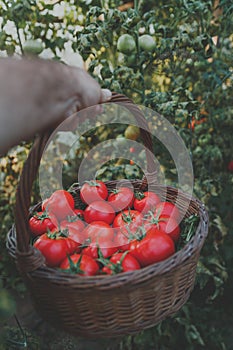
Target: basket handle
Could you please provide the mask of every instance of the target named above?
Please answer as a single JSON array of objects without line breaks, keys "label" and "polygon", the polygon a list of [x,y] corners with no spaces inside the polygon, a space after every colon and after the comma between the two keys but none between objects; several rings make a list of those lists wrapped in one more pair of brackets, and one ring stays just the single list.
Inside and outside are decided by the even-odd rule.
[{"label": "basket handle", "polygon": [[[30,232],[28,222],[32,186],[37,174],[44,149],[52,131],[50,130],[39,136],[35,141],[27,159],[24,164],[17,190],[16,196],[15,215],[15,221],[17,236],[17,249],[18,255],[22,256],[36,255],[30,245]],[[155,164],[152,155],[152,140],[148,125],[140,109],[129,99],[125,96],[117,93],[112,93],[112,97],[110,101],[105,103],[116,103],[130,110],[136,119],[138,124],[143,142],[146,147],[147,171],[148,173],[147,177],[151,175],[154,181],[156,181],[156,173]],[[146,178],[144,178],[143,185],[146,185]]]}]

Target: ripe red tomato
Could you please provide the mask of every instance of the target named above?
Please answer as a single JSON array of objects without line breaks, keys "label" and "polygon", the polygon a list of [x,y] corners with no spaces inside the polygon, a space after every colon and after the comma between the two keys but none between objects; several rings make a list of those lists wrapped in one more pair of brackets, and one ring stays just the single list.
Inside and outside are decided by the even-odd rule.
[{"label": "ripe red tomato", "polygon": [[110,263],[103,267],[102,272],[106,273],[107,274],[114,274],[122,272],[132,271],[140,269],[141,267],[137,259],[130,254],[129,252],[124,252],[126,253],[117,253],[113,255],[110,259]]},{"label": "ripe red tomato", "polygon": [[153,227],[147,232],[145,237],[140,241],[133,241],[130,245],[130,252],[139,262],[143,266],[147,266],[160,261],[164,260],[170,256],[175,253],[175,246],[173,240],[165,233]]},{"label": "ripe red tomato", "polygon": [[73,216],[76,217],[77,220],[78,218],[82,220],[84,220],[84,211],[81,209],[74,209],[73,212],[72,218]]},{"label": "ripe red tomato", "polygon": [[118,250],[125,251],[129,250],[130,244],[130,240],[131,242],[128,231],[123,227],[123,233],[121,229],[119,229],[114,238],[114,244],[117,248]]},{"label": "ripe red tomato", "polygon": [[112,190],[110,194],[109,195],[108,200],[112,206],[116,211],[121,211],[127,208],[131,208],[133,204],[134,200],[134,194],[132,190],[126,187],[120,187],[122,188]]},{"label": "ripe red tomato", "polygon": [[79,230],[79,231],[83,231],[83,230],[85,227],[85,222],[77,216],[68,216],[66,220],[61,221],[60,225],[61,229],[64,229],[69,226]]},{"label": "ripe red tomato", "polygon": [[68,237],[78,243],[83,244],[85,241],[87,237],[86,238],[85,232],[84,230],[85,226],[84,222],[82,220],[78,220],[74,222],[70,222],[66,220],[65,220],[61,222],[60,227],[61,230],[67,231],[67,233]]},{"label": "ripe red tomato", "polygon": [[96,259],[100,257],[100,255],[104,258],[108,258],[117,252],[118,248],[114,245],[113,241],[107,241],[107,240],[100,237],[98,240],[98,242],[94,242],[90,243],[87,247],[83,248],[82,253],[92,257],[92,258]]},{"label": "ripe red tomato", "polygon": [[179,225],[176,221],[176,220],[171,217],[165,216],[161,216],[158,218],[156,218],[152,213],[152,215],[148,217],[145,223],[145,227],[148,231],[151,227],[155,227],[159,230],[162,231],[167,234],[172,238],[175,243],[178,242],[178,241],[180,237],[180,229]]},{"label": "ripe red tomato", "polygon": [[180,237],[180,227],[178,223],[171,217],[160,217],[159,219],[158,226],[159,230],[164,232],[172,238],[175,243],[178,242],[178,241]]},{"label": "ripe red tomato", "polygon": [[50,198],[45,200],[42,205],[42,210],[47,210],[49,214],[55,215],[56,218],[60,221],[64,219],[68,216],[72,216],[73,214],[74,207],[75,203],[74,204],[74,199],[71,194],[67,191],[63,190],[56,190],[50,197]]},{"label": "ripe red tomato", "polygon": [[156,207],[160,201],[160,199],[158,195],[152,192],[148,191],[144,192],[137,192],[135,195],[134,205],[134,209],[144,213],[146,213],[150,210],[152,210],[156,208]]},{"label": "ripe red tomato", "polygon": [[65,270],[69,270],[70,273],[79,274],[77,275],[84,276],[93,276],[97,274],[99,270],[99,266],[97,262],[92,258],[91,257],[84,254],[74,254],[69,257],[70,258],[66,257],[60,265],[60,268]]},{"label": "ripe red tomato", "polygon": [[103,201],[93,201],[84,211],[84,218],[87,223],[90,223],[94,221],[103,221],[110,225],[113,221],[115,217],[115,211],[111,205],[107,202]]},{"label": "ripe red tomato", "polygon": [[52,230],[56,227],[53,219],[51,219],[46,211],[42,211],[35,213],[29,220],[29,226],[31,233],[35,236],[37,236]]},{"label": "ripe red tomato", "polygon": [[110,225],[105,222],[101,221],[93,221],[86,227],[84,231],[86,238],[90,240],[92,242],[96,242],[99,237],[100,237],[108,241],[108,240],[112,240],[114,237],[114,229],[110,227]]},{"label": "ripe red tomato", "polygon": [[166,202],[161,202],[157,204],[155,212],[155,216],[159,217],[162,216],[168,216],[173,218],[178,221],[179,221],[180,217],[180,213],[178,208],[177,207],[177,206],[170,202]]},{"label": "ripe red tomato", "polygon": [[139,211],[133,210],[125,210],[118,214],[117,214],[113,222],[113,227],[115,228],[120,227],[124,227],[122,226],[128,227],[128,228],[131,232],[135,232],[137,229],[143,225],[143,216]]},{"label": "ripe red tomato", "polygon": [[227,167],[229,171],[229,172],[233,172],[233,160],[232,160],[228,163],[228,167]]},{"label": "ripe red tomato", "polygon": [[82,201],[88,205],[93,202],[96,201],[104,200],[107,198],[108,194],[108,190],[104,182],[96,180],[92,180],[94,181],[88,181],[83,184],[80,190],[80,197]]},{"label": "ripe red tomato", "polygon": [[54,232],[49,234],[44,234],[39,237],[34,244],[35,248],[41,251],[41,252],[44,256],[46,260],[46,264],[50,267],[58,267],[62,261],[63,260],[64,260],[67,255],[68,254],[72,254],[75,250],[77,248],[77,244],[75,242],[68,238],[64,237],[59,233],[58,232]]}]

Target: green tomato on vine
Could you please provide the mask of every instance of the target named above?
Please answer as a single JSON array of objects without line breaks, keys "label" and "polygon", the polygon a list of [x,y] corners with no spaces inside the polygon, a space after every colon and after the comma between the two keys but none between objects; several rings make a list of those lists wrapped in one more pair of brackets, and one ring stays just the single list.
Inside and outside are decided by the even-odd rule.
[{"label": "green tomato on vine", "polygon": [[155,50],[156,44],[155,40],[151,35],[145,34],[139,37],[139,46],[141,50],[149,52],[153,52]]},{"label": "green tomato on vine", "polygon": [[133,37],[134,36],[132,36],[128,34],[124,34],[120,36],[117,42],[117,50],[125,54],[129,54],[133,53],[136,49],[136,43]]},{"label": "green tomato on vine", "polygon": [[44,47],[42,41],[38,40],[33,40],[31,39],[24,42],[23,47],[24,54],[34,55],[38,55],[43,51]]}]

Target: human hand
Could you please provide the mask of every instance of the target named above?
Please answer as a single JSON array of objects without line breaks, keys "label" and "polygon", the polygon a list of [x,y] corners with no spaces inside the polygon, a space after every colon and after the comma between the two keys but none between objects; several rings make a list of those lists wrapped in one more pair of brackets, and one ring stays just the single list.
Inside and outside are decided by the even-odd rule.
[{"label": "human hand", "polygon": [[99,85],[85,70],[67,66],[57,62],[44,60],[10,59],[0,59],[0,153],[5,152],[14,145],[23,140],[28,140],[33,137],[35,133],[43,131],[48,128],[57,126],[63,120],[72,112],[107,101],[111,98],[111,92],[108,90],[102,90]]}]

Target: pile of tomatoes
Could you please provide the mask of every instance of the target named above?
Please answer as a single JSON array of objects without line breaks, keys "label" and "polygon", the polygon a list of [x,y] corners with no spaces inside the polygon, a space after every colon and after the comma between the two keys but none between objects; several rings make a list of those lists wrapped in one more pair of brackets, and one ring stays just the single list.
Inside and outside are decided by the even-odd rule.
[{"label": "pile of tomatoes", "polygon": [[104,275],[110,275],[122,272],[136,270],[166,259],[175,253],[177,244],[180,238],[180,211],[173,203],[166,201],[161,201],[160,197],[154,192],[140,192],[127,187],[120,187],[113,190],[108,190],[104,182],[92,180],[83,184],[80,190],[80,197],[84,209],[76,208],[74,198],[69,191],[58,190],[42,202],[41,210],[33,214],[29,220],[29,226],[32,234],[34,247],[41,251],[45,258],[47,266],[61,269],[65,271],[83,276]]}]

